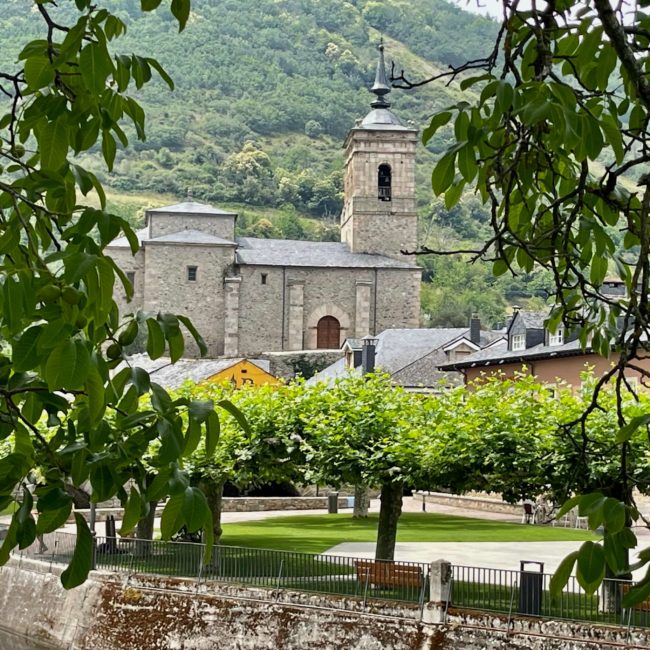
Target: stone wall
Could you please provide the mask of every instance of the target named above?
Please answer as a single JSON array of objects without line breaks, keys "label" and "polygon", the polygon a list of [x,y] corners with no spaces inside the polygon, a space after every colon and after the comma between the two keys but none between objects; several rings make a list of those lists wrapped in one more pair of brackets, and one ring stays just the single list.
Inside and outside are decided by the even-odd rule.
[{"label": "stone wall", "polygon": [[[224,292],[223,283],[226,270],[233,260],[233,248],[225,246],[196,246],[150,243],[145,246],[145,295],[144,310],[154,312],[159,311],[186,314],[205,340],[208,347],[208,356],[217,356],[224,353]],[[186,336],[187,352],[186,356],[196,356],[199,351]],[[197,276],[195,281],[188,280],[187,266],[197,266]]]},{"label": "stone wall", "polygon": [[436,504],[460,508],[517,515],[522,515],[522,505],[509,504],[499,499],[486,497],[449,494],[445,493],[427,492],[429,493],[415,493],[417,499],[424,497],[425,503]]},{"label": "stone wall", "polygon": [[206,214],[196,214],[147,212],[147,223],[149,230],[149,238],[172,234],[184,230],[196,230],[233,242],[235,234],[235,214],[229,214],[212,215]]},{"label": "stone wall", "polygon": [[266,353],[261,357],[270,360],[270,373],[277,377],[287,379],[291,379],[299,375],[307,379],[314,375],[343,357],[343,352],[339,350],[336,351],[315,350],[311,351],[288,352]]},{"label": "stone wall", "polygon": [[[70,650],[201,650],[212,648],[223,650],[461,650],[595,650],[611,648],[647,649],[650,635],[643,630],[527,618],[449,609],[446,619],[443,603],[426,603],[422,611],[414,605],[340,597],[210,583],[161,577],[92,573],[84,585],[66,592],[61,586],[56,568],[37,561],[11,559],[0,571],[0,609],[5,627],[10,632],[13,645],[4,645],[12,650],[51,648]],[[4,647],[0,629],[0,648]]]}]

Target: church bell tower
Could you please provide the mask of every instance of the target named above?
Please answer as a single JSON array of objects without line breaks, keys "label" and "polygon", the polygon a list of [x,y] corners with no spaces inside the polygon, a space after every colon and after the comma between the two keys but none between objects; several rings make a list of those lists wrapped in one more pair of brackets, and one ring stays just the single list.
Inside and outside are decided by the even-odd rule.
[{"label": "church bell tower", "polygon": [[402,250],[414,251],[417,246],[417,220],[415,194],[415,155],[417,139],[417,131],[402,125],[396,115],[389,110],[390,104],[385,96],[391,91],[387,80],[382,42],[379,46],[379,57],[375,81],[371,91],[377,97],[371,103],[372,109],[361,122],[348,133],[345,143],[344,205],[341,217],[341,236],[352,252],[359,253],[379,254],[415,264],[415,256],[401,254]]}]

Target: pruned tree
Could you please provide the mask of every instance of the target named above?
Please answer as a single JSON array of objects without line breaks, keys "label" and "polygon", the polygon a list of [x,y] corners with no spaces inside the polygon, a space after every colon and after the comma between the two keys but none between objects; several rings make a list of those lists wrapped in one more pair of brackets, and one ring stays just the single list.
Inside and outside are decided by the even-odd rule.
[{"label": "pruned tree", "polygon": [[[435,114],[422,134],[425,143],[441,128],[453,127],[452,142],[433,170],[432,187],[449,208],[457,203],[465,187],[472,187],[491,213],[492,236],[479,248],[464,252],[493,262],[495,275],[529,272],[535,267],[550,271],[555,283],[554,306],[547,325],[552,331],[562,324],[569,330],[579,330],[581,344],[612,360],[612,368],[596,382],[591,402],[576,421],[584,426],[575,444],[579,450],[586,442],[585,422],[591,412],[601,408],[601,389],[613,379],[618,397],[616,406],[620,471],[614,491],[633,515],[639,516],[633,502],[634,481],[628,470],[630,436],[638,426],[648,426],[650,413],[627,420],[623,407],[623,393],[634,390],[625,375],[633,368],[647,382],[650,372],[643,360],[648,354],[650,327],[648,300],[650,285],[650,156],[648,122],[650,111],[649,53],[650,21],[641,2],[611,4],[610,0],[549,0],[524,7],[516,0],[504,0],[501,26],[492,49],[483,59],[472,60],[421,82],[393,69],[394,85],[409,88],[432,82],[459,82],[461,88],[470,91],[465,99]],[[626,295],[612,295],[603,288],[608,274],[615,274],[625,283]],[[650,592],[650,575],[630,598]]]},{"label": "pruned tree", "polygon": [[[104,250],[120,234],[126,235],[134,252],[139,247],[136,236],[124,220],[107,212],[104,191],[96,176],[78,163],[78,155],[98,146],[109,171],[113,166],[118,147],[129,145],[127,133],[145,139],[145,114],[129,90],[139,90],[157,74],[171,89],[174,83],[156,60],[135,54],[114,54],[111,45],[127,28],[122,20],[92,0],[33,0],[31,8],[41,19],[42,36],[25,44],[16,66],[0,69],[0,95],[4,102],[0,124],[0,339],[0,440],[10,444],[10,452],[0,455],[0,510],[16,499],[19,503],[0,551],[0,563],[6,562],[13,547],[26,548],[38,535],[58,529],[69,516],[73,502],[65,487],[90,481],[94,503],[118,495],[125,506],[123,533],[134,528],[152,501],[171,494],[163,516],[163,529],[167,537],[184,525],[191,529],[211,526],[210,512],[202,492],[189,485],[178,461],[189,437],[207,432],[207,449],[214,445],[214,404],[171,398],[142,368],[120,367],[124,348],[134,341],[141,323],[148,330],[147,351],[153,359],[168,351],[174,361],[184,353],[184,328],[204,351],[203,341],[187,318],[163,313],[150,317],[140,314],[121,319],[112,295],[117,283],[131,296],[133,287]],[[82,583],[90,569],[92,538],[84,517],[76,513],[77,543],[71,564],[61,577],[67,589]],[[34,501],[25,484],[27,475],[38,465],[43,480],[36,490],[38,518],[31,515]],[[182,30],[190,13],[190,0],[174,0],[169,5]],[[149,468],[140,459],[154,439],[159,442]],[[163,0],[140,0],[143,12],[157,8]],[[83,204],[93,194],[100,208]],[[189,430],[183,427],[182,413],[188,412]],[[128,495],[124,487],[128,480],[134,483]]]}]

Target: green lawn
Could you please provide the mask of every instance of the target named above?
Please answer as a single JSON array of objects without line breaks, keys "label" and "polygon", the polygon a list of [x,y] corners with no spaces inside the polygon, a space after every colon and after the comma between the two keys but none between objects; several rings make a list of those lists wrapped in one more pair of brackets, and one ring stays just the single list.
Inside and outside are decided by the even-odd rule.
[{"label": "green lawn", "polygon": [[[275,549],[312,553],[320,553],[342,542],[372,542],[376,541],[377,514],[373,514],[366,520],[353,520],[350,514],[327,515],[318,515],[282,517],[249,522],[224,524],[221,543],[225,545]],[[404,513],[400,519],[397,542],[463,542],[562,541],[594,539],[594,535],[588,531],[546,526],[525,525],[429,513]]]}]

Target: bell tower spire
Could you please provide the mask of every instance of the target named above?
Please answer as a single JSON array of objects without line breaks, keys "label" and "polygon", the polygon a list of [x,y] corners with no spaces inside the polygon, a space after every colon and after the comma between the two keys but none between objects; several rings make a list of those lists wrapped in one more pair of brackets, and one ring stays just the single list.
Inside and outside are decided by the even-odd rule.
[{"label": "bell tower spire", "polygon": [[385,96],[392,90],[388,83],[385,66],[384,53],[383,36],[378,47],[379,53],[379,59],[377,64],[375,81],[370,91],[378,97],[371,102],[371,107],[377,109],[386,109],[390,107],[390,105]]},{"label": "bell tower spire", "polygon": [[341,236],[352,252],[384,255],[413,265],[415,261],[413,255],[404,255],[401,251],[414,251],[417,247],[417,217],[415,205],[415,155],[417,140],[417,131],[403,125],[395,114],[389,109],[390,105],[386,97],[391,89],[387,79],[383,39],[378,46],[379,54],[374,84],[369,90],[376,96],[371,103],[372,109],[359,124],[348,133],[345,144],[344,204],[341,218]]}]

